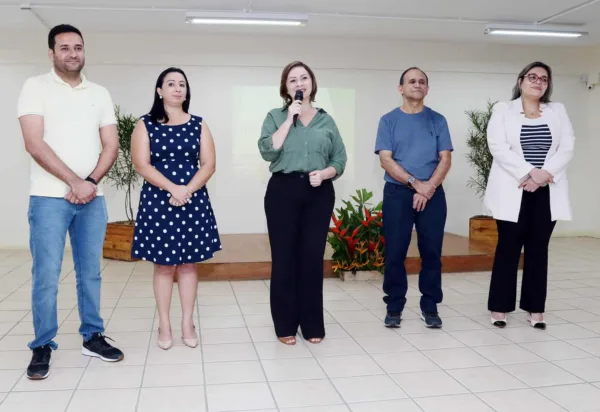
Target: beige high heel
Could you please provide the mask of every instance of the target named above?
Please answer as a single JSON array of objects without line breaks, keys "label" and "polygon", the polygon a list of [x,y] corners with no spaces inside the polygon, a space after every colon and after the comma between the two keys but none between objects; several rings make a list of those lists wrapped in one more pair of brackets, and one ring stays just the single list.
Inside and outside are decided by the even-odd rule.
[{"label": "beige high heel", "polygon": [[[504,318],[502,319],[497,319],[492,316],[494,315],[491,315],[490,319],[490,323],[495,326],[499,328],[503,328],[507,326],[507,318],[505,312],[504,314]],[[500,312],[495,312],[498,313]]]},{"label": "beige high heel", "polygon": [[[161,349],[166,350],[167,350],[172,347],[173,343],[172,339],[167,341],[162,341],[157,338],[157,344]],[[160,335],[160,327],[158,330],[158,331]]]},{"label": "beige high heel", "polygon": [[538,321],[533,320],[532,313],[528,312],[528,317],[527,319],[531,326],[536,329],[545,330],[546,328],[546,323],[544,320]]},{"label": "beige high heel", "polygon": [[[193,348],[197,347],[198,343],[198,340],[197,333],[195,338],[191,338],[187,339],[183,337],[183,333],[182,332],[182,337],[183,343],[187,346],[191,348]],[[193,326],[195,332],[196,329],[195,326]]]}]

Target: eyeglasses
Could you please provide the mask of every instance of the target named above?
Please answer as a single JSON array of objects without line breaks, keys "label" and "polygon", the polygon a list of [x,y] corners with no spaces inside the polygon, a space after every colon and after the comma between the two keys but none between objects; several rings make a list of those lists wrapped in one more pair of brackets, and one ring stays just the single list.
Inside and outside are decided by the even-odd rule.
[{"label": "eyeglasses", "polygon": [[549,82],[549,78],[545,76],[540,77],[533,73],[532,73],[525,76],[531,83],[538,83],[539,80],[542,83],[540,84],[547,85]]}]

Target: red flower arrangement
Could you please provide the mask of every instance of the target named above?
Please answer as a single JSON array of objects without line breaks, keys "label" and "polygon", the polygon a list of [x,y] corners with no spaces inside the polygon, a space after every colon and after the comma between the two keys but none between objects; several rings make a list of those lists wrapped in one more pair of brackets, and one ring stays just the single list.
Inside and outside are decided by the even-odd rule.
[{"label": "red flower arrangement", "polygon": [[356,195],[351,197],[355,205],[348,201],[343,202],[345,206],[338,209],[332,216],[334,227],[330,228],[330,234],[327,240],[333,250],[333,272],[346,271],[354,273],[361,271],[376,270],[382,273],[384,266],[384,249],[385,243],[382,233],[382,202],[371,208],[369,201],[373,196],[372,192],[367,192],[366,189],[357,190]]}]

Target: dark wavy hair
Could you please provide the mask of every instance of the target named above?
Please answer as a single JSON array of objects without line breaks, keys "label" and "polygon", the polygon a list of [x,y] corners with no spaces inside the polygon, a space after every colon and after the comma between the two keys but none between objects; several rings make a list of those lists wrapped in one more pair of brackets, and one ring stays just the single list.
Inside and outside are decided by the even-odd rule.
[{"label": "dark wavy hair", "polygon": [[523,69],[519,74],[515,85],[513,89],[513,94],[511,100],[515,100],[521,97],[521,84],[527,74],[533,69],[538,67],[542,68],[546,70],[548,74],[548,86],[546,91],[542,97],[540,98],[540,102],[549,104],[553,89],[552,80],[552,71],[550,67],[546,64],[542,62],[537,61],[527,65]]},{"label": "dark wavy hair", "polygon": [[289,107],[293,101],[292,97],[288,94],[287,87],[287,79],[291,70],[297,67],[303,67],[308,73],[311,78],[312,82],[312,89],[310,97],[310,101],[314,102],[316,97],[317,91],[317,82],[314,73],[309,66],[304,63],[300,61],[294,61],[286,66],[283,70],[281,75],[280,88],[280,95],[284,101],[284,106]]},{"label": "dark wavy hair", "polygon": [[182,106],[184,112],[189,113],[189,107],[191,99],[191,91],[188,79],[182,69],[171,67],[162,72],[157,79],[154,91],[154,101],[149,114],[153,122],[162,122],[167,123],[169,120],[168,116],[165,110],[163,101],[160,97],[156,89],[163,87],[164,80],[167,74],[175,72],[180,74],[184,77],[186,84],[186,98]]}]

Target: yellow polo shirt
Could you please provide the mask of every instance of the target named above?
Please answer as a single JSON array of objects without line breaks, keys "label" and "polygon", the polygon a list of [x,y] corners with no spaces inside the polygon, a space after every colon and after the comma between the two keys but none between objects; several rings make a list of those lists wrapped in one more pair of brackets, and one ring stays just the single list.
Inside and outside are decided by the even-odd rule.
[{"label": "yellow polo shirt", "polygon": [[[75,173],[82,178],[86,178],[96,167],[102,148],[100,137],[100,128],[116,123],[112,99],[105,88],[89,81],[81,74],[82,82],[74,88],[62,80],[53,69],[49,73],[29,78],[22,88],[18,103],[18,117],[26,115],[41,115],[44,119],[44,140],[64,163]],[[32,158],[30,173],[30,196],[63,197],[71,190],[67,184],[46,171]],[[101,187],[97,195],[102,195]]]}]

